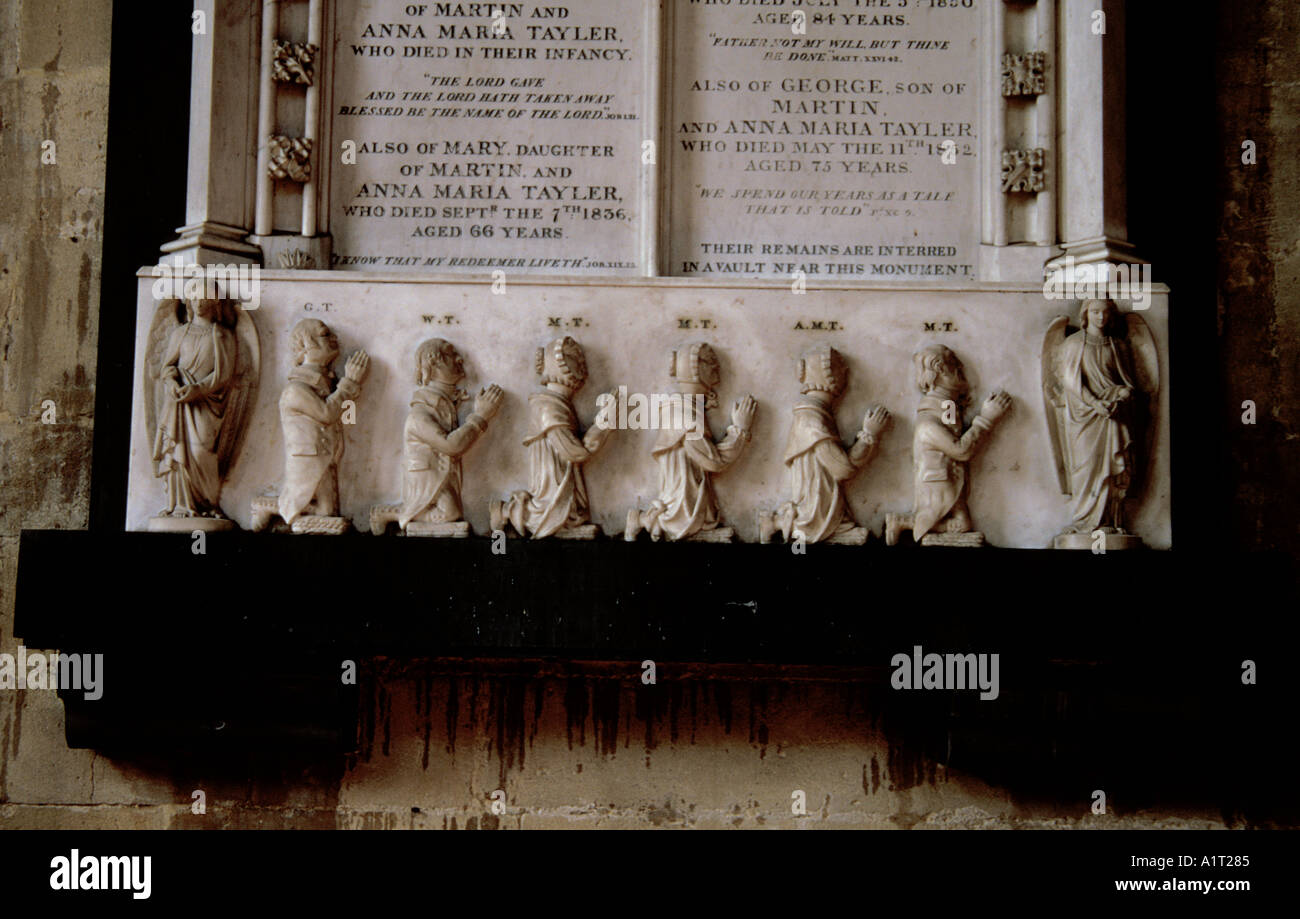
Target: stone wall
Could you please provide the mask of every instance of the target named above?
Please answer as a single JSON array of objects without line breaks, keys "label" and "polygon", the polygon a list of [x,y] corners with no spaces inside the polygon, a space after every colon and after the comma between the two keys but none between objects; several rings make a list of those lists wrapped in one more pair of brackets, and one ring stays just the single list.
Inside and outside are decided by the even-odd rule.
[{"label": "stone wall", "polygon": [[[111,7],[105,0],[8,0],[0,4],[0,652],[14,652],[13,604],[19,534],[23,528],[82,528],[88,524],[104,202]],[[93,754],[64,747],[62,706],[54,694],[1,691],[0,696],[0,825],[76,825],[82,818],[66,806],[93,804]],[[34,805],[31,817],[15,817],[14,804]]]},{"label": "stone wall", "polygon": [[[1300,553],[1300,522],[1295,497],[1300,491],[1300,159],[1295,154],[1300,138],[1300,8],[1288,2],[1221,4],[1220,25],[1222,49],[1216,73],[1220,90],[1218,104],[1221,148],[1218,304],[1219,370],[1226,385],[1215,414],[1226,428],[1227,471],[1232,504],[1230,542]],[[1242,425],[1243,403],[1254,401],[1258,417],[1255,426]],[[1249,140],[1256,144],[1256,164],[1242,163],[1242,143]]]},{"label": "stone wall", "polygon": [[[62,706],[52,692],[0,692],[0,827],[766,827],[1101,826],[1088,812],[1088,788],[1074,801],[1047,801],[948,771],[887,731],[872,703],[872,689],[853,679],[811,674],[667,674],[659,687],[643,687],[634,672],[538,665],[523,672],[487,674],[465,665],[378,662],[366,675],[358,753],[324,762],[121,761],[64,745]],[[0,0],[0,555],[0,651],[13,651],[13,597],[19,530],[87,525],[104,188],[110,21],[108,0]],[[1233,495],[1230,538],[1240,547],[1296,547],[1300,348],[1297,148],[1300,11],[1293,3],[1223,4],[1219,19],[1222,142],[1219,318],[1225,394],[1206,413],[1210,436],[1228,445]],[[1145,811],[1126,808],[1120,796],[1104,826],[1218,825],[1222,814],[1164,806]],[[1258,165],[1242,166],[1235,152],[1244,138],[1258,142]],[[1240,403],[1249,398],[1258,403],[1259,425],[1242,427]],[[207,794],[207,815],[190,813],[191,793],[199,788]],[[806,793],[807,816],[791,813],[795,790]],[[490,795],[505,792],[506,814],[491,814]],[[44,140],[54,140],[56,163],[40,162]]]}]

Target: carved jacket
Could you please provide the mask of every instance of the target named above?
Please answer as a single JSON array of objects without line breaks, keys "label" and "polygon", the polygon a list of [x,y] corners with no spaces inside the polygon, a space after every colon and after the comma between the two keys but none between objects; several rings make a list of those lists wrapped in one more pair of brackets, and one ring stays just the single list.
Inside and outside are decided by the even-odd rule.
[{"label": "carved jacket", "polygon": [[528,492],[516,493],[507,503],[507,513],[518,532],[542,539],[564,528],[571,528],[587,524],[590,519],[586,487],[582,466],[600,447],[610,431],[595,424],[580,438],[577,432],[577,417],[570,399],[559,393],[543,390],[529,395],[529,431],[522,443],[529,449],[530,480]]},{"label": "carved jacket", "polygon": [[411,472],[433,469],[445,471],[452,459],[461,457],[487,428],[487,423],[479,414],[471,413],[458,428],[458,405],[466,399],[465,394],[449,385],[434,383],[417,390],[413,396],[404,428],[405,456],[405,468]]},{"label": "carved jacket", "polygon": [[804,534],[808,541],[819,542],[828,538],[841,529],[854,526],[842,484],[855,475],[870,459],[876,448],[875,437],[862,436],[848,450],[841,444],[834,414],[825,406],[810,399],[796,404],[784,457],[785,464],[790,467],[795,529]]},{"label": "carved jacket", "polygon": [[464,425],[458,426],[458,406],[467,396],[452,385],[435,382],[416,390],[404,427],[404,457],[403,502],[399,518],[400,525],[405,528],[413,518],[426,511],[446,490],[453,496],[455,504],[453,514],[458,517],[460,512],[461,465],[460,458],[487,428],[487,422],[479,415],[471,412]]},{"label": "carved jacket", "polygon": [[292,522],[311,501],[323,476],[335,467],[343,453],[344,443],[341,419],[344,402],[360,394],[360,385],[345,377],[331,393],[332,375],[326,370],[310,365],[302,365],[292,369],[278,403],[286,449],[285,485],[279,500],[280,515],[287,522]]},{"label": "carved jacket", "polygon": [[962,435],[960,412],[953,424],[945,423],[943,400],[932,394],[921,398],[914,431],[913,452],[915,467],[915,508],[913,534],[918,541],[949,514],[959,501],[964,500],[968,489],[967,465],[983,436],[993,425],[984,418],[977,415],[968,431]]},{"label": "carved jacket", "polygon": [[659,467],[660,485],[656,506],[660,509],[652,525],[652,533],[666,536],[671,540],[683,539],[718,526],[721,518],[711,476],[726,469],[738,458],[749,439],[749,433],[733,425],[728,427],[726,437],[715,445],[704,412],[689,394],[680,399],[662,403],[660,411],[660,429],[652,453]]}]

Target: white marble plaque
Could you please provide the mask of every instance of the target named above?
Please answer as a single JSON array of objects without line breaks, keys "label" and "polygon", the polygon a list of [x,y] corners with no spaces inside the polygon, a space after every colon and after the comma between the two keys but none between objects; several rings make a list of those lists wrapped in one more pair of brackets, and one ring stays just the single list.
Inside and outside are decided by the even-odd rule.
[{"label": "white marble plaque", "polygon": [[801,271],[811,280],[969,284],[976,277],[979,193],[976,138],[980,92],[979,3],[1001,0],[829,0],[819,2],[718,0],[674,3],[672,80],[666,118],[670,143],[671,239],[668,274],[787,279]]},{"label": "white marble plaque", "polygon": [[629,275],[641,273],[640,202],[646,180],[642,163],[649,67],[645,45],[648,8],[642,0],[570,0],[562,6],[533,3],[408,3],[403,0],[363,0],[339,5],[335,32],[332,128],[336,156],[344,156],[345,141],[355,142],[355,164],[344,159],[331,170],[331,229],[334,239],[333,268],[375,271]]}]

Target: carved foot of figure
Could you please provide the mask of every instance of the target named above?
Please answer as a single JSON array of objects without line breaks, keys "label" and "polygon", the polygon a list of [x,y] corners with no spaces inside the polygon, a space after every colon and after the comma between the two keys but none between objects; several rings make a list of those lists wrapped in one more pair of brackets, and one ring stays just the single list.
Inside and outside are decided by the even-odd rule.
[{"label": "carved foot of figure", "polygon": [[236,528],[235,522],[223,517],[195,516],[158,516],[150,519],[146,529],[151,532],[178,533],[191,533],[195,531],[210,532],[218,532],[232,530]]},{"label": "carved foot of figure", "polygon": [[464,521],[450,522],[431,522],[411,521],[404,531],[407,536],[416,537],[465,538],[470,537],[470,530],[468,522]]},{"label": "carved foot of figure", "polygon": [[866,544],[870,537],[870,531],[865,527],[854,527],[841,532],[836,533],[824,540],[824,544],[831,545],[843,545],[862,546]]},{"label": "carved foot of figure", "polygon": [[1132,534],[1102,530],[1099,541],[1089,532],[1072,532],[1073,528],[1055,537],[1052,548],[1062,550],[1087,550],[1096,551],[1103,548],[1105,552],[1131,550],[1143,548],[1144,544],[1140,538]]},{"label": "carved foot of figure", "polygon": [[594,524],[588,524],[579,526],[563,528],[555,532],[551,537],[557,539],[580,540],[593,540],[601,535],[600,528]]},{"label": "carved foot of figure", "polygon": [[623,537],[626,542],[634,542],[642,530],[641,521],[641,513],[637,508],[633,508],[628,511]]},{"label": "carved foot of figure", "polygon": [[371,534],[378,536],[384,535],[390,525],[397,522],[400,517],[401,505],[395,504],[377,505],[372,507],[369,520]]},{"label": "carved foot of figure", "polygon": [[718,527],[701,531],[688,537],[682,541],[689,542],[712,543],[730,543],[734,541],[734,529],[730,527]]},{"label": "carved foot of figure", "polygon": [[986,542],[984,534],[976,531],[961,533],[929,533],[921,539],[921,546],[932,546],[974,548],[984,546]]},{"label": "carved foot of figure", "polygon": [[250,528],[252,532],[261,532],[269,526],[272,520],[278,516],[278,498],[274,496],[255,497],[251,502],[251,517]]},{"label": "carved foot of figure", "polygon": [[508,520],[505,511],[505,502],[501,500],[490,500],[489,508],[490,526],[492,533],[505,531]]},{"label": "carved foot of figure", "polygon": [[885,541],[887,546],[893,546],[897,545],[902,532],[912,530],[914,519],[912,514],[903,514],[887,513],[885,520]]},{"label": "carved foot of figure", "polygon": [[295,519],[291,526],[292,533],[303,535],[341,535],[350,529],[351,523],[347,518],[334,516],[302,515]]}]

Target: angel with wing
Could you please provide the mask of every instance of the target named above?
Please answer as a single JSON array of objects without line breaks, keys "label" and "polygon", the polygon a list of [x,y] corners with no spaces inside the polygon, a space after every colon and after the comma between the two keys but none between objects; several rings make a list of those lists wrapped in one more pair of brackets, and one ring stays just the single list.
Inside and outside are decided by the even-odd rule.
[{"label": "angel with wing", "polygon": [[1136,313],[1121,314],[1110,300],[1087,300],[1081,306],[1078,332],[1067,336],[1068,319],[1062,316],[1053,322],[1043,343],[1042,366],[1045,405],[1058,476],[1063,493],[1072,497],[1072,521],[1056,542],[1082,546],[1098,531],[1108,538],[1107,548],[1114,548],[1128,536],[1124,528],[1124,501],[1134,488],[1140,456],[1149,456],[1149,449],[1139,443],[1150,430],[1146,413],[1158,387],[1156,350],[1146,323]]},{"label": "angel with wing", "polygon": [[251,324],[229,300],[198,298],[183,302],[169,299],[160,303],[151,326],[146,391],[150,391],[148,424],[156,476],[166,480],[166,506],[151,525],[151,529],[191,529],[205,521],[213,529],[233,526],[219,508],[222,483],[237,450],[256,380],[257,340]]}]

